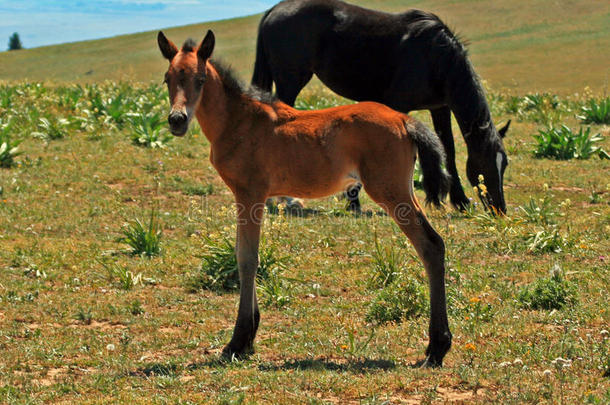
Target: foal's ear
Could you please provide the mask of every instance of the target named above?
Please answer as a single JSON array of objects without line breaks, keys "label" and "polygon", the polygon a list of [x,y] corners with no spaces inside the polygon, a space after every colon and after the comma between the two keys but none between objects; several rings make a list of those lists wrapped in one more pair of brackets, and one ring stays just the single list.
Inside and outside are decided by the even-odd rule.
[{"label": "foal's ear", "polygon": [[508,130],[510,126],[511,122],[511,120],[507,120],[509,121],[498,131],[498,133],[502,139],[503,138],[505,137]]},{"label": "foal's ear", "polygon": [[178,50],[174,43],[167,39],[163,32],[159,31],[157,39],[160,50],[164,57],[170,61],[173,59],[178,52]]},{"label": "foal's ear", "polygon": [[200,45],[197,53],[200,60],[204,61],[208,59],[211,55],[213,51],[215,44],[215,38],[214,33],[209,29],[207,33]]}]

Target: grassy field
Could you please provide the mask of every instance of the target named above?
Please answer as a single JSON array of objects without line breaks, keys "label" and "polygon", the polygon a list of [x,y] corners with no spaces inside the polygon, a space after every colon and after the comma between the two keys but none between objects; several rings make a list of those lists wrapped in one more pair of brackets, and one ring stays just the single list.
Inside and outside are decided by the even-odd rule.
[{"label": "grassy field", "polygon": [[[533,0],[455,1],[451,0],[409,1],[385,0],[360,0],[353,3],[394,12],[416,7],[434,12],[471,43],[470,48],[476,71],[496,89],[507,89],[516,94],[537,91],[549,91],[565,95],[582,91],[585,86],[607,92],[610,80],[610,55],[603,50],[610,49],[610,3],[597,0]],[[156,31],[100,40],[50,46],[15,52],[0,52],[0,80],[25,80],[86,83],[110,79],[115,80],[160,81],[166,65],[156,49]],[[167,36],[180,42],[189,37],[202,39],[207,29],[213,29],[217,35],[217,54],[232,64],[249,80],[253,64],[257,26],[260,16],[251,17],[166,29]],[[174,24],[180,26],[180,20]]]},{"label": "grassy field", "polygon": [[[514,120],[505,142],[510,160],[505,179],[508,216],[491,217],[479,206],[466,213],[428,208],[427,213],[447,244],[449,315],[455,343],[440,371],[415,368],[427,344],[427,313],[421,306],[426,277],[412,247],[392,222],[365,196],[365,216],[351,216],[338,198],[308,201],[306,216],[290,216],[278,211],[266,215],[263,246],[269,275],[258,284],[263,316],[255,354],[247,361],[224,363],[217,357],[232,333],[238,295],[231,291],[217,291],[208,276],[210,264],[229,260],[234,231],[232,196],[209,162],[209,144],[195,125],[184,138],[166,139],[161,130],[168,105],[164,87],[147,82],[165,69],[151,33],[0,55],[0,78],[12,79],[0,87],[0,403],[366,403],[491,403],[606,404],[610,402],[610,311],[607,298],[610,285],[610,161],[598,158],[558,160],[534,156],[536,133],[564,124],[577,133],[580,127],[603,137],[596,145],[610,151],[608,124],[586,124],[579,117],[590,101],[600,105],[606,88],[608,35],[608,5],[589,0],[580,2],[464,2],[447,1],[407,2],[411,6],[435,10],[472,40],[473,60],[491,87],[487,95],[496,121]],[[249,18],[167,30],[172,39],[196,35],[209,25],[218,31],[219,52],[246,74],[250,69],[257,18]],[[161,230],[159,256],[133,255],[123,237],[138,218],[147,226],[152,213]],[[314,85],[299,97],[298,108],[318,108],[347,102]],[[369,1],[361,3],[395,11],[403,1]],[[457,140],[458,168],[462,174],[466,157],[463,141]],[[522,18],[545,8],[545,24]],[[49,85],[15,79],[44,80],[42,66],[47,67]],[[381,322],[398,311],[400,322]],[[80,87],[62,82],[98,82]],[[87,52],[86,65],[75,56]],[[426,113],[415,115],[429,125]],[[537,89],[559,94],[536,94]],[[106,79],[130,81],[101,83]],[[404,302],[402,296],[419,298]]]}]

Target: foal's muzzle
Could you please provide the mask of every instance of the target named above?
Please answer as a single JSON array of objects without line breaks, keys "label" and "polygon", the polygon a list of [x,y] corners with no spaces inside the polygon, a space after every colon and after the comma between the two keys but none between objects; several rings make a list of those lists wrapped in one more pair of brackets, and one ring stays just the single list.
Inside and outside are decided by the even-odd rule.
[{"label": "foal's muzzle", "polygon": [[188,126],[188,119],[187,115],[183,112],[176,111],[172,111],[168,117],[168,121],[170,128],[171,133],[176,136],[183,136],[187,132]]}]

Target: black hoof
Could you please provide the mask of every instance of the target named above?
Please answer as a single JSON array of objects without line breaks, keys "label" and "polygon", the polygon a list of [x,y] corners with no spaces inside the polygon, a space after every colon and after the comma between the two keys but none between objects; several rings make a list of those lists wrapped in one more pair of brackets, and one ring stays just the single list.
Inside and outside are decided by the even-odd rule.
[{"label": "black hoof", "polygon": [[359,201],[360,200],[351,200],[348,204],[345,210],[356,213],[360,213],[362,212],[361,205]]},{"label": "black hoof", "polygon": [[444,358],[447,352],[450,350],[451,346],[452,337],[451,333],[448,331],[431,338],[428,346],[425,353],[427,357],[421,367],[429,367],[433,368],[442,367]]},{"label": "black hoof", "polygon": [[221,356],[223,359],[231,361],[236,360],[242,360],[247,358],[254,353],[254,349],[252,344],[243,344],[241,345],[231,342],[225,346],[222,352]]}]

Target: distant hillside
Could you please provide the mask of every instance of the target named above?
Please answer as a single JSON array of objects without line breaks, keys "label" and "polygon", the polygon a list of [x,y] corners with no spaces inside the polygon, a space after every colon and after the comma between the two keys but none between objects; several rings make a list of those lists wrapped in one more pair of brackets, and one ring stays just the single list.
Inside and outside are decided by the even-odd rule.
[{"label": "distant hillside", "polygon": [[[610,80],[610,2],[597,0],[429,0],[398,1],[394,0],[358,0],[353,2],[367,7],[396,12],[411,8],[418,8],[437,13],[449,26],[470,42],[471,56],[477,72],[495,88],[505,88],[512,92],[550,91],[558,93],[580,92],[587,85],[600,94],[608,89]],[[156,46],[156,31],[105,39],[58,45],[13,52],[0,52],[0,80],[43,80],[57,82],[91,82],[107,80],[161,80],[166,64],[161,57]],[[178,44],[188,37],[201,38],[207,29],[213,29],[218,37],[216,55],[233,64],[245,80],[249,80],[253,62],[257,27],[260,15],[173,28],[163,30]]]}]

